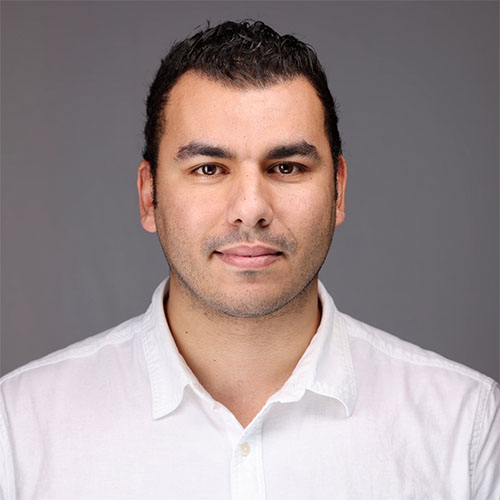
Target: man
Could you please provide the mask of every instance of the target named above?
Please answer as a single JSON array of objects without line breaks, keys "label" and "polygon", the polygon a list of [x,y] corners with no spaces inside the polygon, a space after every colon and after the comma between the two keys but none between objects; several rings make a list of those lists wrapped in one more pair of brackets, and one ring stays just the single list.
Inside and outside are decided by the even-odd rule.
[{"label": "man", "polygon": [[205,30],[175,45],[163,61],[152,85],[147,103],[146,144],[137,179],[142,226],[158,235],[170,269],[170,277],[159,285],[145,314],[14,371],[1,380],[0,437],[0,479],[2,498],[69,499],[264,499],[500,499],[500,394],[496,383],[484,375],[402,341],[339,312],[318,278],[336,227],[345,220],[346,165],[342,153],[335,107],[322,69],[313,50],[290,35],[280,36],[262,23],[227,23]]}]

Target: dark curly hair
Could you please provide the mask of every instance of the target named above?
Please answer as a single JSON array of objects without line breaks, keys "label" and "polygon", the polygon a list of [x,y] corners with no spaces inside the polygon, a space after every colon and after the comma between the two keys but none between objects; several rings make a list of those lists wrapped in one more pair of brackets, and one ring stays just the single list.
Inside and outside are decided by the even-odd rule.
[{"label": "dark curly hair", "polygon": [[324,109],[324,122],[334,165],[336,180],[338,157],[342,153],[335,102],[329,90],[326,75],[313,48],[289,34],[282,36],[261,21],[247,21],[237,22],[227,21],[216,26],[207,28],[180,42],[175,43],[163,60],[151,86],[147,100],[147,118],[144,130],[145,142],[143,158],[150,163],[153,180],[153,201],[156,208],[156,174],[160,141],[165,129],[165,117],[163,112],[171,89],[182,75],[191,70],[196,71],[211,79],[228,83],[238,88],[255,87],[264,87],[300,76],[306,77],[315,89]]}]

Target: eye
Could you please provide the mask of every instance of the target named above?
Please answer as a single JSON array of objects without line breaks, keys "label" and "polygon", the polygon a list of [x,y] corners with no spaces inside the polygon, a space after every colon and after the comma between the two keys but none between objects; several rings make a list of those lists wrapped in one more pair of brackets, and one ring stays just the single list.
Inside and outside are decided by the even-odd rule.
[{"label": "eye", "polygon": [[222,173],[222,167],[219,166],[214,164],[203,164],[194,170],[193,173],[195,173],[204,176],[213,176],[217,174],[218,173]]},{"label": "eye", "polygon": [[271,168],[272,171],[282,175],[291,175],[305,170],[301,166],[293,163],[284,162],[275,165]]}]

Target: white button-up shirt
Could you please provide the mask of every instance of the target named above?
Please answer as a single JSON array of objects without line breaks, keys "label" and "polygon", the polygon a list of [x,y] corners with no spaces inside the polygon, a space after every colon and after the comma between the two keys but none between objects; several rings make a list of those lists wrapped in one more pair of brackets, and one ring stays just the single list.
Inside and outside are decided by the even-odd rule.
[{"label": "white button-up shirt", "polygon": [[250,424],[244,429],[232,414],[206,392],[180,356],[165,319],[163,301],[167,288],[165,280],[156,291],[147,312],[118,326],[17,369],[0,380],[0,493],[3,500],[74,500],[223,499],[243,500],[278,499],[421,500],[500,500],[500,424],[498,384],[484,375],[403,341],[339,312],[324,287],[319,283],[322,317],[320,326],[289,380],[271,397]]}]

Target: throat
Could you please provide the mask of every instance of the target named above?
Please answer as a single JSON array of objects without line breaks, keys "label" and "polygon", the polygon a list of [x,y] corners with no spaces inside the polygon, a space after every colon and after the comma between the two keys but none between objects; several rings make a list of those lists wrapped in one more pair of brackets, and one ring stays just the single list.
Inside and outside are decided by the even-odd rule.
[{"label": "throat", "polygon": [[315,285],[307,295],[302,296],[302,304],[292,304],[278,314],[265,318],[219,318],[210,316],[198,308],[194,308],[192,302],[186,302],[177,294],[170,294],[165,305],[166,318],[179,352],[200,383],[214,399],[229,409],[243,426],[247,425],[263,407],[268,399],[280,389],[290,377],[307,348],[319,325],[321,317],[321,307]]},{"label": "throat", "polygon": [[252,383],[247,385],[242,382],[231,388],[217,386],[213,387],[208,391],[214,399],[228,409],[236,418],[243,428],[247,427],[255,417],[263,408],[270,397],[280,390],[286,380],[282,383],[280,382],[273,387],[268,385],[259,389]]}]

